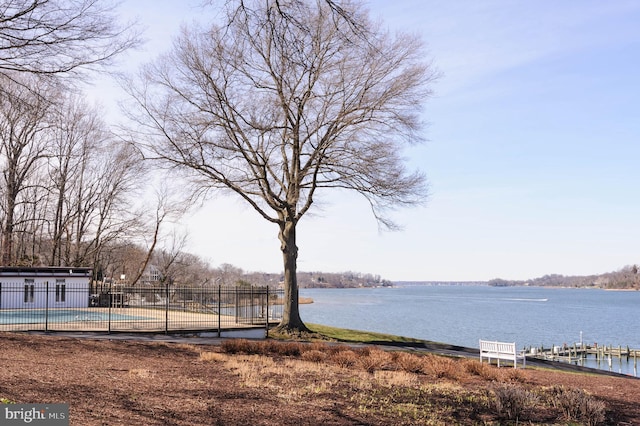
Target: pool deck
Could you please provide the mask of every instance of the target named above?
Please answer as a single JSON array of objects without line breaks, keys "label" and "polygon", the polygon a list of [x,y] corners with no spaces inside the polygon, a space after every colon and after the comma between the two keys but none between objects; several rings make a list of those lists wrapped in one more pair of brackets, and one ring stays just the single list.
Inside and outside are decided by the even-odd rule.
[{"label": "pool deck", "polygon": [[[55,316],[55,310],[50,311],[51,316],[47,321],[43,319],[36,322],[22,323],[18,322],[0,323],[0,331],[14,331],[77,332],[146,332],[150,333],[165,332],[184,332],[213,333],[222,336],[238,330],[266,330],[264,318],[237,318],[232,315],[219,315],[215,313],[205,313],[147,308],[92,308],[77,308],[79,319],[70,321],[66,319],[60,320]],[[65,308],[65,311],[73,311],[73,308]],[[81,317],[87,313],[86,320]],[[109,321],[110,315],[115,315]]]}]

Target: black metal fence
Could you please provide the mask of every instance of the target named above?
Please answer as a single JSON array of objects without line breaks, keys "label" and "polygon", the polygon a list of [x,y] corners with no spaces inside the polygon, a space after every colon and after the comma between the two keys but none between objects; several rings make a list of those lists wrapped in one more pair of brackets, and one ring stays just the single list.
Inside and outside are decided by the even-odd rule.
[{"label": "black metal fence", "polygon": [[176,287],[169,285],[127,287],[118,285],[102,286],[91,291],[87,286],[44,282],[40,283],[11,283],[1,282],[0,287],[0,331],[95,331],[184,332],[221,331],[231,329],[266,327],[282,318],[282,290],[255,286]]}]

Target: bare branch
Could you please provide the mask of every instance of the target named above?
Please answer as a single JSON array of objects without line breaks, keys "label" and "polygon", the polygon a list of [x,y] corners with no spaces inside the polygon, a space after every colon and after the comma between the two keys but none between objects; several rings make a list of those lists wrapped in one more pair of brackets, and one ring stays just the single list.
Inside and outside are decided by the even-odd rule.
[{"label": "bare branch", "polygon": [[133,24],[120,25],[115,15],[115,5],[108,1],[100,0],[6,0],[0,6],[0,74],[10,71],[52,75],[67,73],[78,75],[80,69],[98,65],[108,65],[114,57],[139,43],[139,35]]}]

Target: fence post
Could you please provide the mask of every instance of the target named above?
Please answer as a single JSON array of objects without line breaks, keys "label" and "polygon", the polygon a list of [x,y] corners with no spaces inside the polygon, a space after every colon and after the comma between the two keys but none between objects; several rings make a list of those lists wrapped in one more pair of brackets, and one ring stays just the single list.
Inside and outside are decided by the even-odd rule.
[{"label": "fence post", "polygon": [[48,332],[48,323],[49,303],[49,282],[48,279],[45,283],[45,332]]},{"label": "fence post", "polygon": [[221,286],[219,283],[218,288],[218,306],[217,310],[218,314],[218,327],[217,331],[218,337],[221,337]]},{"label": "fence post", "polygon": [[239,312],[239,300],[238,287],[237,285],[234,287],[235,291],[235,323],[238,324]]},{"label": "fence post", "polygon": [[113,281],[112,279],[109,285],[107,301],[108,301],[108,334],[112,333],[111,332],[111,314],[112,304],[113,290]]},{"label": "fence post", "polygon": [[165,308],[165,334],[168,334],[168,321],[169,301],[169,279],[167,279],[165,289],[166,287],[166,292],[165,297],[166,295]]},{"label": "fence post", "polygon": [[266,337],[268,337],[269,327],[269,287],[267,284],[265,287],[266,298],[265,303],[265,321]]},{"label": "fence post", "polygon": [[255,325],[254,318],[254,302],[255,304],[254,295],[254,287],[252,284],[250,287],[250,302],[249,306],[250,312],[250,321],[251,325]]}]

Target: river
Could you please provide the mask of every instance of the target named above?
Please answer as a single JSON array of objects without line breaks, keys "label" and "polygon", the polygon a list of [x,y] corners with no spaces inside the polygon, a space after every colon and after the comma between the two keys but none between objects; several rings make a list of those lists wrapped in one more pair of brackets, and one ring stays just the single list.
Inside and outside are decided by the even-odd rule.
[{"label": "river", "polygon": [[[516,342],[518,348],[533,346],[538,347],[578,343],[619,346],[640,349],[640,292],[607,291],[599,289],[574,289],[539,287],[493,287],[478,285],[409,285],[390,288],[326,289],[301,289],[300,296],[313,298],[314,304],[299,305],[303,321],[351,329],[380,332],[477,348],[479,339]],[[629,362],[613,359],[612,371],[635,375],[633,361]],[[609,369],[609,365],[597,365],[591,357],[585,365]]]}]

